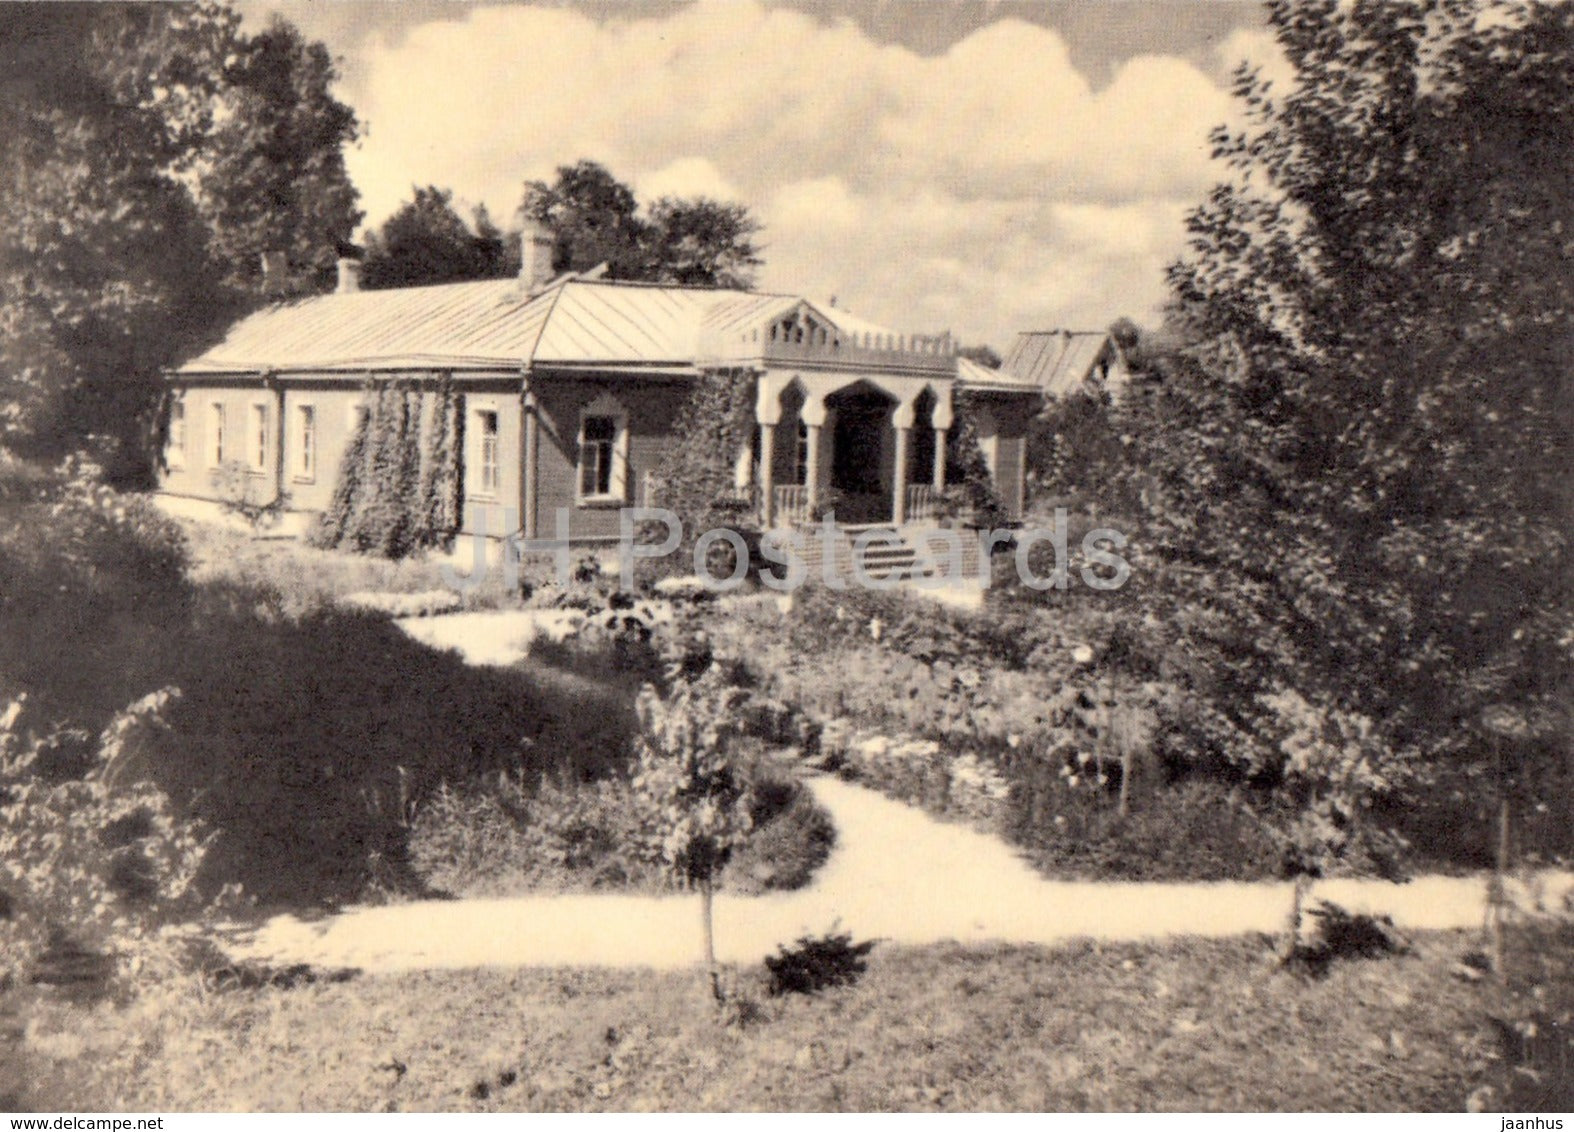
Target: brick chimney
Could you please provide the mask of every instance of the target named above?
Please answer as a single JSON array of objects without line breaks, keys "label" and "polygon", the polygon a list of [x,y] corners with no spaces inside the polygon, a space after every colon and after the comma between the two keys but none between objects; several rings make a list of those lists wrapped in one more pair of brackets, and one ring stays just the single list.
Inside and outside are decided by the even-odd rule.
[{"label": "brick chimney", "polygon": [[342,256],[337,259],[337,281],[335,293],[340,294],[354,293],[360,291],[360,280],[361,262],[351,257]]},{"label": "brick chimney", "polygon": [[552,234],[536,221],[525,219],[521,236],[521,253],[520,284],[527,293],[534,294],[543,288],[554,276],[552,264],[555,241]]}]

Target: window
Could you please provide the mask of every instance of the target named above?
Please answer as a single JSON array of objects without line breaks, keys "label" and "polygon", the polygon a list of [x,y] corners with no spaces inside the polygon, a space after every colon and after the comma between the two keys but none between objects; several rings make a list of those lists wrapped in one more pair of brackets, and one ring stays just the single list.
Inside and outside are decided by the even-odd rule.
[{"label": "window", "polygon": [[581,412],[579,433],[578,498],[581,503],[615,503],[624,501],[626,489],[628,431],[627,416],[619,402],[607,395],[601,395]]},{"label": "window", "polygon": [[212,463],[216,467],[222,465],[225,459],[225,437],[226,415],[225,405],[215,402],[211,407],[212,419],[211,444]]},{"label": "window", "polygon": [[252,470],[261,471],[267,466],[268,460],[269,432],[268,407],[262,404],[254,404],[251,408],[251,442],[249,454],[249,463]]},{"label": "window", "polygon": [[498,441],[499,415],[495,410],[484,410],[477,414],[479,426],[479,457],[480,491],[486,495],[496,495],[499,486]]},{"label": "window", "polygon": [[299,405],[296,412],[297,436],[296,479],[309,481],[315,479],[316,444],[315,439],[315,407],[311,405]]},{"label": "window", "polygon": [[585,417],[582,430],[580,463],[581,473],[581,495],[606,497],[612,495],[612,480],[617,424],[615,418],[604,416]]},{"label": "window", "polygon": [[173,467],[181,467],[185,464],[186,435],[185,405],[183,399],[177,397],[171,402],[167,450],[167,463]]}]

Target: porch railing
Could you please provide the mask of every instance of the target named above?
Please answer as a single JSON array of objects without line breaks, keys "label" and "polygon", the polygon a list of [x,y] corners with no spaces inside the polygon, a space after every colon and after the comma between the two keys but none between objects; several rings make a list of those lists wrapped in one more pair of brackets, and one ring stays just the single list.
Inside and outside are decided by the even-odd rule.
[{"label": "porch railing", "polygon": [[806,523],[810,518],[810,511],[807,486],[803,485],[778,485],[774,487],[775,519],[778,524]]},{"label": "porch railing", "polygon": [[929,521],[937,517],[937,503],[932,485],[921,484],[908,486],[906,501],[906,518],[910,521]]}]

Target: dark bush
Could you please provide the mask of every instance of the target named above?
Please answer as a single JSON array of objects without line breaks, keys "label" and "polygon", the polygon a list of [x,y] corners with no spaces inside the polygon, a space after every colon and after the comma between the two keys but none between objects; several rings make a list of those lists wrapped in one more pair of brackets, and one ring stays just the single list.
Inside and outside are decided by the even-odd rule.
[{"label": "dark bush", "polygon": [[1373,959],[1410,950],[1408,944],[1396,933],[1391,917],[1349,912],[1337,904],[1323,900],[1306,913],[1314,923],[1311,940],[1296,943],[1284,960],[1286,966],[1321,978],[1335,961],[1347,959]]},{"label": "dark bush", "polygon": [[1012,786],[1006,835],[1023,848],[1034,865],[1052,874],[1137,880],[1255,880],[1277,876],[1278,853],[1270,819],[1247,802],[1250,792],[1212,779],[1195,777],[1161,786],[1143,798],[1124,819],[1118,815],[1110,787],[1080,781],[1073,785],[1047,762],[1030,769],[1024,760],[1008,773]]},{"label": "dark bush", "polygon": [[768,992],[773,998],[790,993],[812,994],[824,988],[854,984],[867,968],[867,956],[875,946],[875,940],[853,943],[850,932],[812,937],[800,937],[792,948],[779,944],[777,955],[765,958],[764,962],[770,977]]}]

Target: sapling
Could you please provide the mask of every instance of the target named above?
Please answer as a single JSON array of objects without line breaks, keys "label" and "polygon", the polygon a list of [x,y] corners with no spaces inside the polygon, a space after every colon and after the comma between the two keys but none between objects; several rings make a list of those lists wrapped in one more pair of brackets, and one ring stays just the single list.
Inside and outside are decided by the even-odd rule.
[{"label": "sapling", "polygon": [[1375,802],[1397,791],[1413,772],[1406,752],[1392,752],[1380,741],[1370,720],[1357,714],[1310,703],[1293,689],[1262,697],[1263,704],[1275,714],[1281,730],[1283,792],[1296,807],[1295,817],[1284,839],[1283,870],[1294,881],[1285,957],[1293,955],[1299,939],[1304,902],[1313,879],[1335,872],[1364,871],[1394,876],[1402,840],[1376,816]]},{"label": "sapling", "polygon": [[739,722],[745,691],[724,684],[714,666],[694,682],[679,682],[664,699],[648,684],[638,697],[637,710],[642,729],[638,741],[638,763],[633,783],[652,816],[656,848],[663,863],[679,880],[700,892],[705,961],[713,995],[719,1003],[724,999],[714,946],[713,901],[715,883],[735,849],[744,844],[751,827],[752,790],[739,759],[744,738]]}]

